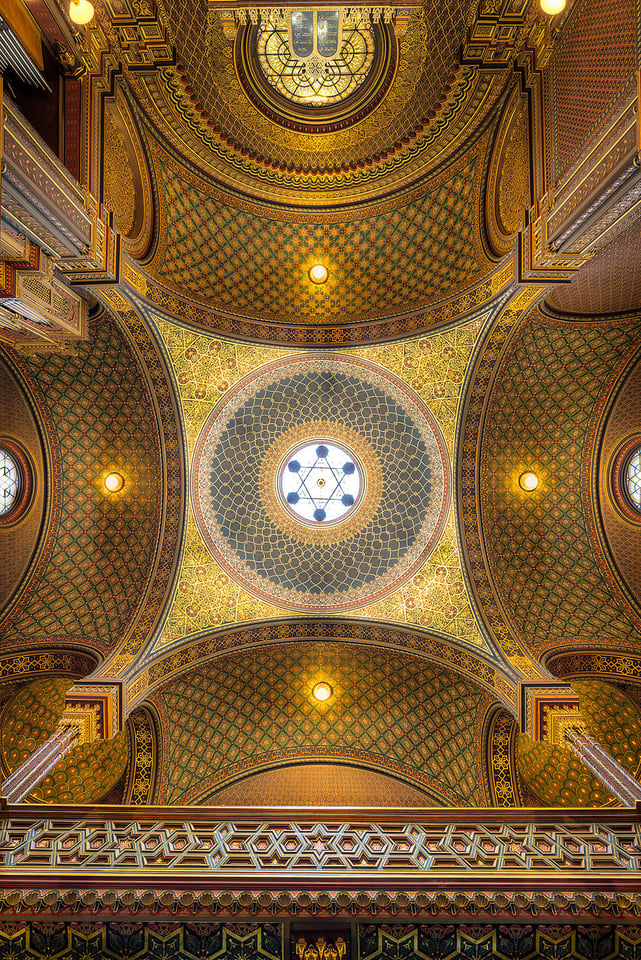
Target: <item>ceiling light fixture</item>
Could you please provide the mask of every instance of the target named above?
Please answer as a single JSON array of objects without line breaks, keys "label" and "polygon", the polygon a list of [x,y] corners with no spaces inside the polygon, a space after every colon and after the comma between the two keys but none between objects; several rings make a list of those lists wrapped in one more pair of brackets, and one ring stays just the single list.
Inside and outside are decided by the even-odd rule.
[{"label": "ceiling light fixture", "polygon": [[77,25],[87,25],[93,18],[95,13],[93,4],[87,0],[71,0],[69,10],[70,19]]},{"label": "ceiling light fixture", "polygon": [[312,282],[316,284],[322,284],[326,282],[328,278],[328,268],[322,264],[314,264],[309,271],[309,277]]},{"label": "ceiling light fixture", "polygon": [[539,481],[537,475],[532,472],[525,472],[519,476],[519,484],[522,489],[527,492],[531,492],[537,488]]},{"label": "ceiling light fixture", "polygon": [[314,685],[312,690],[312,694],[316,700],[323,702],[327,701],[331,696],[333,692],[333,689],[330,684],[324,681],[322,681]]},{"label": "ceiling light fixture", "polygon": [[540,4],[543,12],[550,16],[554,16],[562,12],[566,5],[566,0],[541,0]]},{"label": "ceiling light fixture", "polygon": [[114,472],[107,475],[104,482],[105,488],[111,493],[120,491],[124,486],[124,479],[121,474]]}]

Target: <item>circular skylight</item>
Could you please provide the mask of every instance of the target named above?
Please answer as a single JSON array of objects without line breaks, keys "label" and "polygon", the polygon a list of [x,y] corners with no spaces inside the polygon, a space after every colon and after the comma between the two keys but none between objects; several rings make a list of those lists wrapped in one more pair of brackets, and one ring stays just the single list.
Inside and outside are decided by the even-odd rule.
[{"label": "circular skylight", "polygon": [[288,454],[281,468],[279,480],[281,494],[284,502],[291,513],[302,522],[308,524],[333,524],[345,518],[358,504],[364,486],[360,468],[354,454],[341,444],[327,440],[316,439],[306,441]]}]

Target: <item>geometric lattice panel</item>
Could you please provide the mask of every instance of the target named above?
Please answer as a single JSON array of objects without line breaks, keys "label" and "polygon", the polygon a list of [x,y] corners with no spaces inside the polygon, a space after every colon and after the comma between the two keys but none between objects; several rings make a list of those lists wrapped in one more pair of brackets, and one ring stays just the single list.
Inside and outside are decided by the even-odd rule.
[{"label": "geometric lattice panel", "polygon": [[567,960],[592,960],[619,957],[641,959],[641,929],[630,924],[603,925],[599,926],[560,924],[525,924],[484,922],[476,924],[432,924],[393,926],[359,925],[359,960],[414,960],[418,958],[435,958],[453,960],[488,958],[509,958],[513,960],[533,960],[545,957]]},{"label": "geometric lattice panel", "polygon": [[41,960],[56,957],[66,960],[108,960],[131,960],[135,957],[150,960],[193,960],[200,958],[223,960],[282,960],[283,954],[282,924],[247,924],[237,925],[178,923],[167,924],[130,922],[97,923],[85,922],[63,923],[4,923],[0,920],[0,956],[26,960]]},{"label": "geometric lattice panel", "polygon": [[[158,436],[153,408],[138,365],[125,338],[114,323],[104,316],[92,324],[88,341],[79,343],[74,354],[11,355],[39,402],[53,454],[52,521],[37,574],[3,626],[3,635],[13,643],[73,638],[105,650],[113,647],[125,630],[140,599],[153,563],[161,511]],[[108,469],[118,469],[127,479],[122,496],[106,496],[101,480]]]},{"label": "geometric lattice panel", "polygon": [[[636,322],[600,323],[570,323],[547,320],[535,313],[517,333],[494,386],[484,429],[482,459],[483,529],[492,576],[508,613],[521,638],[536,655],[556,646],[585,643],[638,645],[638,632],[610,590],[606,564],[599,554],[590,529],[590,472],[595,422],[614,379],[638,346],[639,326]],[[523,493],[517,483],[523,470],[534,470],[541,482],[535,493]]]},{"label": "geometric lattice panel", "polygon": [[553,103],[553,141],[555,149],[556,178],[563,174],[599,123],[603,124],[608,114],[620,98],[624,89],[631,90],[635,67],[635,0],[600,0],[596,2],[577,0],[555,47],[550,69]]},{"label": "geometric lattice panel", "polygon": [[[490,696],[461,677],[423,660],[357,646],[317,642],[279,645],[225,657],[176,678],[152,696],[163,723],[165,761],[159,801],[171,803],[204,802],[204,798],[225,783],[262,768],[307,760],[341,761],[372,768],[407,781],[429,792],[435,804],[467,805],[487,803],[481,752],[481,733],[485,714],[492,701]],[[311,695],[311,687],[321,678],[331,683],[334,693],[326,705],[319,705]]]},{"label": "geometric lattice panel", "polygon": [[[419,308],[472,284],[492,267],[480,244],[478,224],[483,144],[466,158],[449,168],[429,190],[417,193],[396,209],[380,207],[347,216],[340,221],[309,222],[309,216],[259,213],[210,195],[161,164],[167,220],[166,257],[154,270],[161,281],[233,314],[287,322],[321,324],[392,315]],[[329,267],[329,280],[319,288],[310,282],[306,272],[318,259]]]},{"label": "geometric lattice panel", "polygon": [[117,871],[120,878],[141,878],[144,869],[175,886],[185,879],[188,886],[209,885],[233,877],[247,885],[265,883],[284,875],[296,885],[314,878],[322,886],[324,872],[360,884],[384,887],[386,879],[405,877],[408,890],[412,883],[449,880],[455,887],[482,878],[497,883],[497,870],[525,880],[540,871],[573,887],[576,882],[599,875],[621,885],[634,880],[641,866],[640,827],[633,813],[622,820],[613,813],[590,812],[581,818],[568,814],[568,823],[556,824],[558,813],[532,823],[532,811],[509,823],[474,810],[462,825],[452,824],[450,811],[415,821],[408,815],[381,822],[361,817],[295,820],[287,813],[264,820],[237,816],[232,819],[195,815],[190,819],[164,819],[158,815],[113,818],[97,814],[75,822],[60,815],[47,817],[26,813],[5,820],[0,830],[0,863],[4,876],[12,876],[20,883],[38,871],[64,870],[77,885],[108,868]]}]

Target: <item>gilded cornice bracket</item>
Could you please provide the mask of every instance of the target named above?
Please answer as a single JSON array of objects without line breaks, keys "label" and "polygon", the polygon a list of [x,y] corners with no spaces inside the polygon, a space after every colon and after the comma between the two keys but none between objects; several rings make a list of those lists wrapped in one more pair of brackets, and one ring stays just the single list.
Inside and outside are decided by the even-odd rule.
[{"label": "gilded cornice bracket", "polygon": [[570,727],[583,727],[583,721],[580,709],[579,698],[568,683],[556,680],[551,682],[525,682],[520,685],[519,712],[519,724],[522,731],[536,741],[543,741],[560,745],[565,743],[565,731]]},{"label": "gilded cornice bracket", "polygon": [[561,253],[554,250],[549,241],[548,229],[548,219],[550,212],[549,199],[547,194],[526,213],[526,223],[524,229],[518,234],[518,282],[541,284],[569,282],[574,274],[594,256],[592,252],[578,253]]},{"label": "gilded cornice bracket", "polygon": [[461,64],[478,66],[482,69],[503,70],[510,67],[529,38],[536,15],[536,5],[530,4],[528,0],[518,0],[517,4],[510,0],[485,0],[479,7],[474,21],[468,30],[466,39],[462,47]]},{"label": "gilded cornice bracket", "polygon": [[142,4],[136,0],[106,0],[105,8],[115,32],[123,65],[130,70],[146,70],[175,64],[175,53],[166,29],[158,13],[155,3]]},{"label": "gilded cornice bracket", "polygon": [[59,726],[74,726],[77,730],[77,743],[91,743],[97,740],[109,740],[124,727],[124,686],[123,681],[85,680],[73,686],[66,692],[64,709]]}]

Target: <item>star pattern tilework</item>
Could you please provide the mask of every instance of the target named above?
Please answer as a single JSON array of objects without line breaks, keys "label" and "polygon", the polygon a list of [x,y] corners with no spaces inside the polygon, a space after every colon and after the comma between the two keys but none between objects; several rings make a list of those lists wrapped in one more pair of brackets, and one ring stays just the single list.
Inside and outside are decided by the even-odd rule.
[{"label": "star pattern tilework", "polygon": [[[154,318],[169,353],[178,382],[190,459],[199,433],[212,408],[234,384],[262,364],[295,353],[291,350],[221,341]],[[473,614],[464,583],[452,515],[435,551],[411,580],[385,601],[361,609],[355,615],[407,623],[453,636],[484,649],[486,645]],[[345,352],[385,366],[408,384],[430,408],[440,425],[450,456],[453,452],[458,402],[466,367],[481,326],[480,321],[473,321],[455,329],[410,341]],[[282,609],[254,598],[233,582],[209,554],[190,515],[178,588],[169,615],[157,644],[158,649],[181,638],[209,628],[282,616]]]}]

